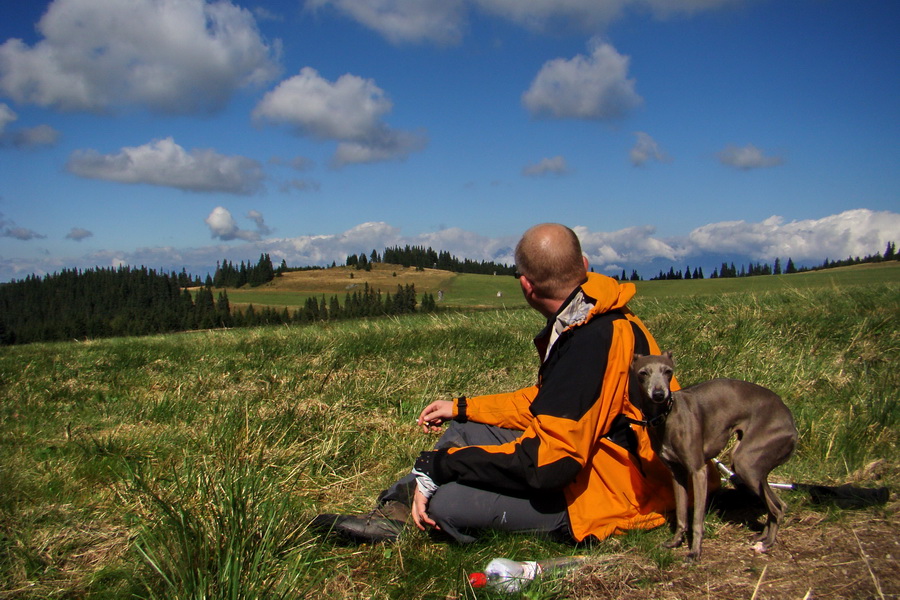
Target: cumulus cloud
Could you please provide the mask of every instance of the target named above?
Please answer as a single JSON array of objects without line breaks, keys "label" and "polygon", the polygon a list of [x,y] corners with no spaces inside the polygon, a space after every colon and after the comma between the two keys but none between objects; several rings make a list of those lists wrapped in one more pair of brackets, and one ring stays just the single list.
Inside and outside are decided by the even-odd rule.
[{"label": "cumulus cloud", "polygon": [[573,227],[581,242],[583,251],[593,265],[605,268],[622,263],[629,264],[635,264],[647,262],[660,258],[675,260],[678,256],[678,251],[668,243],[655,237],[656,230],[654,226],[647,225],[627,228],[612,232],[592,232],[584,227]]},{"label": "cumulus cloud", "polygon": [[459,42],[468,27],[468,14],[473,11],[484,12],[536,31],[551,30],[597,31],[630,10],[649,12],[658,18],[711,10],[724,6],[741,4],[744,0],[569,0],[562,2],[555,0],[307,0],[306,7],[313,10],[329,7],[373,30],[392,42],[427,42],[446,44]]},{"label": "cumulus cloud", "polygon": [[900,230],[900,214],[887,211],[874,211],[866,209],[854,209],[819,219],[792,221],[785,224],[782,217],[773,216],[758,223],[735,221],[715,223],[696,228],[689,234],[686,249],[693,253],[730,253],[747,255],[756,259],[792,258],[796,260],[820,261],[826,258],[837,259],[867,255],[883,251],[889,241],[895,241]]},{"label": "cumulus cloud", "polygon": [[644,101],[635,91],[635,80],[628,78],[629,58],[620,54],[609,44],[595,39],[591,43],[590,56],[578,55],[571,59],[557,58],[545,63],[522,98],[523,104],[534,117],[563,119],[606,120],[621,119]]},{"label": "cumulus cloud", "polygon": [[717,157],[722,164],[743,170],[747,170],[772,167],[781,165],[784,160],[778,156],[767,156],[758,148],[751,143],[743,147],[738,147],[733,145],[729,145],[717,154]]},{"label": "cumulus cloud", "polygon": [[410,154],[422,150],[427,145],[424,135],[401,131],[395,131],[386,128],[364,141],[349,141],[339,143],[330,165],[338,168],[350,164],[373,163],[405,158]]},{"label": "cumulus cloud", "polygon": [[19,39],[9,39],[0,46],[0,92],[18,102],[65,110],[101,112],[126,105],[141,105],[158,112],[183,114],[213,112],[222,108],[235,90],[243,86],[263,83],[277,76],[278,42],[271,46],[262,39],[251,13],[226,0],[208,3],[204,0],[131,0],[127,2],[110,2],[106,0],[54,0],[36,26],[42,38],[31,47]]},{"label": "cumulus cloud", "polygon": [[636,132],[636,142],[630,152],[630,160],[634,166],[641,166],[649,161],[654,160],[660,162],[667,162],[671,159],[661,148],[657,142],[648,134],[644,132]]},{"label": "cumulus cloud", "polygon": [[567,174],[569,171],[565,158],[561,156],[557,156],[550,158],[544,158],[537,163],[528,165],[523,168],[523,175],[528,176],[563,175]]},{"label": "cumulus cloud", "polygon": [[10,238],[22,241],[29,241],[35,239],[42,239],[47,237],[27,228],[20,227],[14,222],[6,218],[0,212],[0,237]]},{"label": "cumulus cloud", "polygon": [[339,145],[333,160],[333,165],[340,166],[348,164],[382,161],[401,158],[424,147],[425,139],[421,135],[392,129],[381,120],[393,108],[392,102],[373,80],[350,74],[343,75],[333,82],[326,80],[312,67],[304,67],[299,74],[281,82],[276,88],[266,94],[253,111],[253,116],[257,121],[288,125],[299,135],[307,135],[322,140],[338,141]]},{"label": "cumulus cloud", "polygon": [[339,12],[375,31],[393,43],[411,43],[428,41],[440,44],[452,44],[460,41],[465,25],[465,3],[460,0],[308,0],[305,7],[310,10],[318,10],[326,6],[332,6]]},{"label": "cumulus cloud", "polygon": [[6,126],[18,119],[18,115],[4,103],[0,103],[0,145],[10,144],[18,148],[35,148],[43,146],[52,146],[57,143],[60,135],[58,131],[48,125],[40,125],[30,128],[26,128],[13,131],[6,131]]},{"label": "cumulus cloud", "polygon": [[188,152],[169,137],[135,147],[126,147],[116,154],[101,154],[93,150],[81,150],[73,152],[65,167],[71,172],[82,177],[134,184],[140,183],[169,187],[195,192],[223,192],[235,194],[252,194],[260,188],[264,174],[260,163],[247,157],[222,155],[210,149],[196,149]]},{"label": "cumulus cloud", "polygon": [[210,230],[212,237],[224,241],[228,241],[237,239],[247,241],[258,241],[273,231],[265,224],[263,215],[255,210],[250,210],[245,217],[256,224],[256,230],[241,229],[228,209],[218,205],[205,220]]},{"label": "cumulus cloud", "polygon": [[94,236],[92,232],[83,228],[77,227],[73,227],[70,231],[64,238],[79,242],[85,239]]}]

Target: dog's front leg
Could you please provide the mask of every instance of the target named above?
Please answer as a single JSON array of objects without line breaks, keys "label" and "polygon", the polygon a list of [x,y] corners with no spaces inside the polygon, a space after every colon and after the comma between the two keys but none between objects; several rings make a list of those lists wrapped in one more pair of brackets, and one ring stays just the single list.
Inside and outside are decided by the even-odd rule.
[{"label": "dog's front leg", "polygon": [[670,541],[663,543],[663,546],[669,548],[676,548],[682,544],[687,530],[688,512],[688,493],[687,486],[688,475],[685,469],[681,465],[673,464],[668,465],[673,475],[673,488],[676,507],[676,526],[674,534]]},{"label": "dog's front leg", "polygon": [[691,478],[693,490],[693,517],[690,550],[686,558],[687,561],[699,561],[701,554],[701,546],[704,533],[704,525],[706,505],[707,489],[707,474],[706,465],[702,464],[699,469],[693,472]]}]

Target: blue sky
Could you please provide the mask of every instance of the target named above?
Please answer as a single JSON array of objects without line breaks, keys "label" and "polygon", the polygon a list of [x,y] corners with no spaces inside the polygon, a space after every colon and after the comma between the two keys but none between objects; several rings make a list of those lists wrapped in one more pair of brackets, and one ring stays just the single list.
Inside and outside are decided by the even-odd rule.
[{"label": "blue sky", "polygon": [[431,246],[463,257],[512,263],[511,249],[521,232],[537,222],[559,221],[576,229],[595,270],[616,273],[634,268],[651,277],[659,265],[715,266],[722,257],[743,262],[792,258],[799,263],[881,252],[888,241],[900,242],[900,43],[900,3],[892,1],[795,0],[340,0],[55,0],[11,3],[0,22],[0,281],[69,268],[129,264],[202,273],[220,260],[255,260],[262,251],[293,266],[342,262],[347,254],[406,244]]}]

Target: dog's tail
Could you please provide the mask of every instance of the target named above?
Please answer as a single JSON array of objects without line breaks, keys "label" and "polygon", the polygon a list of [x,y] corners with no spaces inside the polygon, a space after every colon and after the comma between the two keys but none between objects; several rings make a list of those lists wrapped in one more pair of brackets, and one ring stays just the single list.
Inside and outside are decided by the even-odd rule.
[{"label": "dog's tail", "polygon": [[[770,482],[768,486],[778,489],[808,492],[813,503],[818,504],[832,504],[842,508],[861,508],[884,504],[890,499],[890,489],[886,487],[870,488],[859,487],[848,484],[837,486],[827,486],[814,484],[796,483],[774,483]],[[726,480],[736,487],[744,485],[739,476],[717,459],[713,459],[714,464]]]}]

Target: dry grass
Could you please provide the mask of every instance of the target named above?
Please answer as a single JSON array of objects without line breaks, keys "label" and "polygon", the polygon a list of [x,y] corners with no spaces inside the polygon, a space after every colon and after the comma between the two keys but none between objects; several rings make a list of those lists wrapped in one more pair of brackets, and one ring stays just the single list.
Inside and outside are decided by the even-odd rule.
[{"label": "dry grass", "polygon": [[340,294],[361,290],[366,282],[371,288],[393,293],[397,285],[413,284],[419,292],[437,290],[448,285],[457,275],[442,270],[426,269],[419,271],[412,267],[406,268],[399,265],[375,263],[370,271],[358,270],[354,267],[339,267],[317,270],[289,272],[258,289],[262,290],[273,289],[307,294],[312,293]]},{"label": "dry grass", "polygon": [[899,504],[896,500],[882,510],[846,514],[836,521],[825,514],[804,509],[790,515],[780,532],[777,544],[768,554],[756,554],[748,541],[748,530],[739,524],[721,523],[704,542],[704,554],[700,563],[692,565],[679,563],[663,568],[647,562],[637,550],[625,553],[614,563],[586,569],[571,580],[571,598],[632,600],[721,599],[740,599],[772,600],[897,598],[900,594],[900,521],[898,517]]}]

